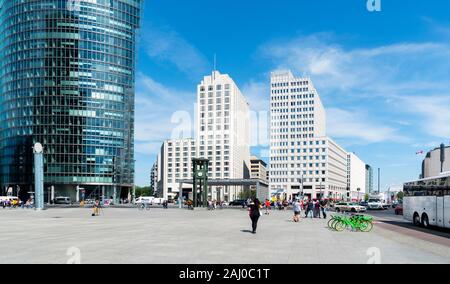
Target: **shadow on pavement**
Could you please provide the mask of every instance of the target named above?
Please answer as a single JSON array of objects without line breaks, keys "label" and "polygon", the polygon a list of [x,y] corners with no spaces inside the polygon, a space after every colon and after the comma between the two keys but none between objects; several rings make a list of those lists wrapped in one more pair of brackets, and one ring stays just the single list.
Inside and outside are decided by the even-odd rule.
[{"label": "shadow on pavement", "polygon": [[382,221],[382,223],[384,223],[400,227],[417,231],[430,234],[437,236],[442,237],[449,239],[450,239],[450,229],[443,228],[437,227],[432,227],[426,228],[418,227],[412,224],[400,221]]},{"label": "shadow on pavement", "polygon": [[242,233],[249,233],[251,234],[254,233],[250,230],[241,230]]}]

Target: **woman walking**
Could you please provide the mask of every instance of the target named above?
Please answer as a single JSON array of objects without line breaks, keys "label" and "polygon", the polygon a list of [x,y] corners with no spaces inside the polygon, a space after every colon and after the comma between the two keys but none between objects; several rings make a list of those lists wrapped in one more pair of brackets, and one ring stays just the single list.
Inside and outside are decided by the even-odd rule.
[{"label": "woman walking", "polygon": [[300,221],[301,207],[301,205],[298,199],[296,199],[293,204],[293,208],[294,212],[293,221],[297,223]]},{"label": "woman walking", "polygon": [[255,198],[249,205],[249,215],[251,219],[252,223],[252,233],[255,234],[256,234],[257,226],[258,221],[261,215],[260,211],[261,205],[261,203],[258,198]]}]

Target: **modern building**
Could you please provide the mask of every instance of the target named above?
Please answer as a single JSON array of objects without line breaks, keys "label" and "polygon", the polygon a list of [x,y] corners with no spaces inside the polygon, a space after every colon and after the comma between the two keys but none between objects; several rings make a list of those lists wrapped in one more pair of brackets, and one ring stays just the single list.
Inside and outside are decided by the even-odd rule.
[{"label": "modern building", "polygon": [[158,172],[158,161],[156,161],[153,165],[151,170],[150,177],[150,188],[155,192],[157,192],[158,180],[159,177]]},{"label": "modern building", "polygon": [[36,1],[8,0],[0,2],[0,28],[2,37],[0,46],[1,86],[0,97],[0,181],[2,188],[9,186],[20,186],[23,194],[33,189],[33,168],[32,145],[37,142],[43,143],[45,153],[45,189],[54,188],[55,194],[78,199],[77,192],[84,193],[86,198],[90,196],[126,197],[134,185],[134,116],[136,35],[140,20],[141,0],[113,0],[79,1],[46,0]]},{"label": "modern building", "polygon": [[347,152],[335,142],[326,135],[326,116],[324,107],[312,81],[308,78],[295,77],[290,71],[273,72],[271,77],[270,126],[270,187],[272,192],[283,192],[285,198],[289,199],[300,194],[314,198],[326,197],[324,198],[342,199],[346,197],[347,179]]},{"label": "modern building", "polygon": [[255,156],[251,156],[250,162],[251,166],[251,174],[250,178],[253,179],[259,179],[268,182],[268,178],[267,163],[261,159]]},{"label": "modern building", "polygon": [[[250,173],[250,178],[253,179],[261,180],[266,183],[268,183],[268,176],[267,163],[261,159],[255,156],[251,156],[250,161],[251,168]],[[256,186],[251,186],[251,190],[256,190]]]},{"label": "modern building", "polygon": [[[197,93],[196,125],[197,151],[198,158],[205,158],[209,160],[209,179],[245,179],[250,177],[250,114],[249,105],[246,99],[230,76],[214,70],[211,75],[205,77],[198,86]],[[216,190],[223,192],[225,200],[229,201],[236,198],[242,188],[212,188],[212,196],[217,196]]]},{"label": "modern building", "polygon": [[374,189],[374,176],[373,169],[370,165],[366,165],[366,192],[370,194]]},{"label": "modern building", "polygon": [[421,177],[424,178],[434,177],[438,176],[442,173],[446,172],[450,172],[450,146],[446,146],[442,143],[441,146],[432,150],[427,153],[425,158],[422,164],[422,173]]},{"label": "modern building", "polygon": [[363,200],[366,193],[367,193],[366,186],[366,164],[357,156],[353,153],[349,153],[347,156],[347,168],[348,166],[347,175],[347,197],[349,201],[359,201]]},{"label": "modern building", "polygon": [[[196,141],[193,139],[178,139],[174,140],[168,140],[163,143],[158,158],[157,166],[158,170],[157,189],[157,195],[162,198],[169,199],[175,199],[179,193],[180,180],[192,179],[193,176],[192,171],[192,159],[196,157]],[[192,185],[184,184],[183,187],[183,193],[187,198],[190,191],[192,193]]]}]

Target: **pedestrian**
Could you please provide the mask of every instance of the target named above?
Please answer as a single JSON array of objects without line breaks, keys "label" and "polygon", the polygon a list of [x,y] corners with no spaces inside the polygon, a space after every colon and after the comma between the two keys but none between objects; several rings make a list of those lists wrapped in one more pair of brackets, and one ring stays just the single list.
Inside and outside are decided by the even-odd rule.
[{"label": "pedestrian", "polygon": [[288,206],[289,206],[289,203],[286,199],[284,202],[283,200],[282,207],[283,205],[283,210],[286,211]]},{"label": "pedestrian", "polygon": [[295,200],[292,205],[293,205],[294,216],[293,219],[294,222],[299,222],[300,220],[301,209],[301,205],[299,201],[300,200]]},{"label": "pedestrian", "polygon": [[255,234],[256,234],[257,227],[258,221],[261,215],[260,211],[261,205],[261,203],[258,198],[255,198],[249,205],[249,215],[251,219],[252,223],[252,233]]},{"label": "pedestrian", "polygon": [[306,215],[305,215],[307,219],[308,217],[311,213],[311,218],[313,218],[313,215],[314,205],[312,200],[309,200],[307,203],[306,208],[307,206]]},{"label": "pedestrian", "polygon": [[314,203],[314,218],[319,218],[320,220],[320,204],[319,200],[315,200]]},{"label": "pedestrian", "polygon": [[267,199],[266,198],[265,205],[265,215],[270,215],[271,204],[269,200]]},{"label": "pedestrian", "polygon": [[194,210],[193,205],[193,201],[189,199],[188,199],[186,203],[188,206],[188,210]]},{"label": "pedestrian", "polygon": [[98,199],[96,199],[93,206],[93,211],[92,215],[93,217],[95,216],[99,216],[100,212],[100,200]]},{"label": "pedestrian", "polygon": [[25,205],[27,209],[33,208],[32,207],[32,203],[31,205],[32,200],[33,199],[29,198],[26,203],[26,205]]},{"label": "pedestrian", "polygon": [[323,219],[327,219],[327,214],[326,214],[328,203],[326,200],[322,200],[320,205],[323,217],[325,218]]}]

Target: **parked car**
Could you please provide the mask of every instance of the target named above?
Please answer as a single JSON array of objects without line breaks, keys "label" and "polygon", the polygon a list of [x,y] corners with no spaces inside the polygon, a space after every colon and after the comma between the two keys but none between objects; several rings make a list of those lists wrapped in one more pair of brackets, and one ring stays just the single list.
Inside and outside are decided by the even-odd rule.
[{"label": "parked car", "polygon": [[365,207],[366,209],[370,206],[368,206],[368,202],[364,201],[362,202],[360,202],[359,205]]},{"label": "parked car", "polygon": [[401,202],[395,201],[392,203],[392,208],[394,208],[395,209],[400,203]]},{"label": "parked car", "polygon": [[56,197],[54,201],[54,204],[61,205],[71,205],[72,203],[70,197]]},{"label": "parked car", "polygon": [[153,197],[140,197],[135,199],[135,203],[139,205],[142,204],[153,204],[153,202],[155,198]]},{"label": "parked car", "polygon": [[399,203],[395,209],[395,214],[398,215],[403,215],[403,204]]},{"label": "parked car", "polygon": [[384,204],[381,199],[369,199],[368,204],[368,209],[371,210],[384,210],[385,208]]},{"label": "parked car", "polygon": [[366,207],[360,205],[356,203],[346,202],[340,202],[335,205],[335,211],[338,212],[348,212],[357,213],[364,212],[367,210]]},{"label": "parked car", "polygon": [[243,199],[238,199],[240,200],[235,200],[229,203],[230,206],[247,206],[247,201]]}]

